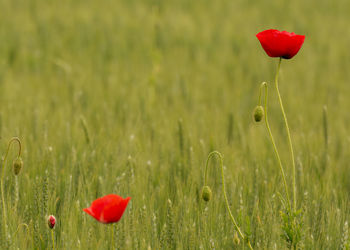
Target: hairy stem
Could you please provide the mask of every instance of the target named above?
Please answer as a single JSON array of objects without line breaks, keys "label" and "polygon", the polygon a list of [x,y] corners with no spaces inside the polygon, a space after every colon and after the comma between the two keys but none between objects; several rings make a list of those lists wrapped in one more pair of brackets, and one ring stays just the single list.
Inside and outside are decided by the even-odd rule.
[{"label": "hairy stem", "polygon": [[291,210],[291,204],[288,190],[288,186],[286,180],[285,174],[281,160],[275,141],[271,131],[268,119],[268,86],[266,82],[262,82],[260,89],[259,102],[260,105],[261,99],[261,88],[265,87],[265,101],[264,105],[265,117],[265,121],[266,127],[268,131],[271,142],[273,146],[276,157],[277,158],[281,173],[284,185],[286,195],[289,207]]},{"label": "hairy stem", "polygon": [[282,58],[280,58],[279,61],[275,77],[275,85],[278,96],[280,106],[283,116],[287,134],[288,138],[288,141],[291,155],[293,172],[293,201],[294,211],[296,211],[296,171],[294,155],[293,147],[289,128],[287,118],[284,109],[281,96],[279,90],[278,83],[278,79],[281,62]]},{"label": "hairy stem", "polygon": [[52,228],[51,230],[52,244],[52,246],[53,250],[55,250],[54,236],[54,232]]},{"label": "hairy stem", "polygon": [[112,242],[112,249],[115,249],[114,232],[114,225],[112,222],[110,229],[111,227],[111,234],[112,240],[111,238]]}]

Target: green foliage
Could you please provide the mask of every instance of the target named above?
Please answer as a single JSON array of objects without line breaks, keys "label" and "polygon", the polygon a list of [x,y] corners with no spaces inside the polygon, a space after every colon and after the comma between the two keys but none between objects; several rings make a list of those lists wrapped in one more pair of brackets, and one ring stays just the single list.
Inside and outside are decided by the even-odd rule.
[{"label": "green foliage", "polygon": [[282,236],[286,241],[291,249],[295,249],[299,246],[303,236],[303,215],[301,210],[295,211],[290,211],[289,209],[284,211],[280,211],[280,213],[282,221],[282,228],[283,232]]}]

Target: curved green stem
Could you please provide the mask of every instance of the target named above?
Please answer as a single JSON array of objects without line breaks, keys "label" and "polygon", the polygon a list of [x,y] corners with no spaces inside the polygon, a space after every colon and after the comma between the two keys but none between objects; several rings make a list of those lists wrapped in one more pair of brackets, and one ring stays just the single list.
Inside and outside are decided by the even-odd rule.
[{"label": "curved green stem", "polygon": [[292,160],[293,174],[293,199],[294,211],[296,211],[296,171],[294,155],[293,147],[289,128],[287,118],[284,109],[281,96],[279,90],[278,83],[278,79],[280,67],[282,59],[281,57],[279,60],[279,62],[277,68],[275,79],[275,85],[278,96],[280,106],[283,116],[287,134],[290,151]]},{"label": "curved green stem", "polygon": [[[27,236],[29,233],[29,228],[27,224],[26,223],[23,223],[19,224],[16,231],[15,232],[13,237],[16,237],[17,233],[18,233],[21,226],[25,227],[27,231]],[[12,243],[13,245],[13,242]]]},{"label": "curved green stem", "polygon": [[14,234],[15,237],[18,232],[21,226],[25,227],[27,230],[27,234],[29,232],[29,228],[27,224],[25,223],[23,223],[19,224],[15,233]]},{"label": "curved green stem", "polygon": [[4,196],[3,179],[4,179],[5,169],[6,160],[11,146],[13,142],[17,142],[19,146],[18,157],[20,157],[22,149],[21,142],[18,137],[14,137],[12,138],[11,138],[8,144],[7,150],[5,155],[3,159],[2,165],[2,169],[0,182],[1,194],[3,210],[3,222],[5,229],[5,234],[7,229],[6,228],[7,224],[6,217],[6,208]]},{"label": "curved green stem", "polygon": [[261,103],[261,90],[264,86],[265,88],[265,101],[264,105],[265,117],[265,122],[269,135],[271,141],[273,146],[276,157],[277,158],[281,173],[284,185],[286,195],[289,207],[291,210],[291,204],[289,195],[288,188],[284,171],[280,156],[278,150],[273,136],[271,131],[268,119],[268,86],[266,82],[263,82],[260,87],[259,104]]},{"label": "curved green stem", "polygon": [[[246,240],[246,238],[239,227],[232,213],[229,205],[227,196],[226,192],[224,175],[223,162],[223,158],[221,154],[217,151],[214,151],[209,154],[206,162],[205,171],[205,177],[204,184],[206,187],[207,183],[207,175],[209,162],[211,158],[215,155],[220,159],[220,163],[222,180],[222,190],[224,195],[225,201],[225,203],[231,219],[236,229],[243,240]],[[253,249],[248,239],[248,247],[251,249]]]},{"label": "curved green stem", "polygon": [[4,176],[5,166],[6,160],[11,146],[13,142],[17,142],[19,147],[18,156],[19,157],[21,156],[22,148],[21,142],[19,138],[18,137],[15,137],[11,138],[8,144],[7,150],[2,163],[2,171],[1,178],[2,180]]}]

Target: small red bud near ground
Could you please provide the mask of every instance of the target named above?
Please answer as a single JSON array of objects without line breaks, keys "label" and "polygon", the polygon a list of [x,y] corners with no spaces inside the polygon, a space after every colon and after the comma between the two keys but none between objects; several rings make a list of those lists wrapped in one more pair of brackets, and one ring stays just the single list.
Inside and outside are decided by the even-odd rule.
[{"label": "small red bud near ground", "polygon": [[56,222],[56,218],[52,215],[49,215],[47,220],[49,228],[52,229],[54,228]]}]

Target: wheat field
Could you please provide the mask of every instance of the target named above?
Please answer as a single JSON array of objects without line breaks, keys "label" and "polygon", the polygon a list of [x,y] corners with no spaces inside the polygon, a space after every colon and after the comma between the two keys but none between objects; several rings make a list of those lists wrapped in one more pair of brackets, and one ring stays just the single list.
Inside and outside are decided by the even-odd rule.
[{"label": "wheat field", "polygon": [[[295,150],[298,206],[303,212],[299,249],[349,249],[350,191],[349,151],[350,99],[350,31],[350,2],[346,0],[329,1],[275,0],[268,1],[224,0],[213,1],[109,0],[30,0],[0,0],[0,153],[4,158],[10,138],[16,136],[21,140],[23,167],[18,177],[13,174],[12,163],[19,147],[13,143],[4,166],[4,199],[0,219],[0,249],[53,249],[51,231],[54,235],[55,249],[249,249],[244,239],[237,240],[237,231],[231,222],[222,193],[220,163],[217,159],[210,162],[208,181],[212,191],[211,202],[202,201],[201,192],[204,182],[204,169],[208,154],[216,149],[223,155],[225,184],[230,208],[243,232],[248,235],[253,249],[285,249],[289,247],[283,237],[281,216],[283,184],[274,152],[264,125],[254,123],[251,112],[258,103],[260,83],[266,81],[269,85],[269,116],[271,128],[280,151],[288,186],[292,185],[292,170],[283,120],[273,82],[278,59],[267,57],[255,35],[265,29],[274,28],[306,35],[305,43],[296,57],[282,62],[279,81]],[[132,198],[120,222],[108,225],[101,224],[82,211],[95,199],[110,193]],[[53,230],[48,229],[46,217],[51,214],[56,217],[57,223]]]}]

